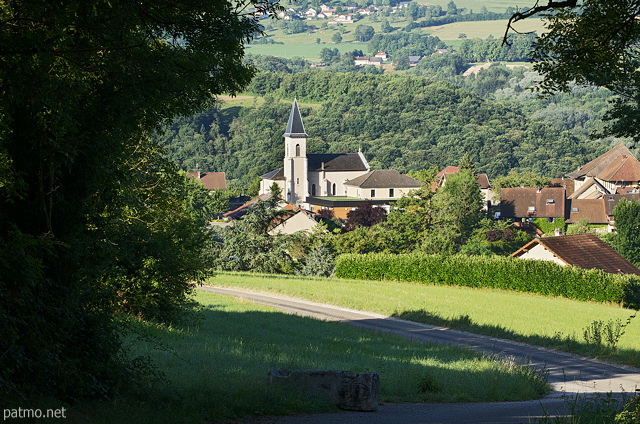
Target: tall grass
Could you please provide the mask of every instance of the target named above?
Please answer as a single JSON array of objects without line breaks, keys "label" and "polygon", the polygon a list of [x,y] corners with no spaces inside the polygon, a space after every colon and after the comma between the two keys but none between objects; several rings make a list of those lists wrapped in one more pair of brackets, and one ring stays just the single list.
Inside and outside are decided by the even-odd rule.
[{"label": "tall grass", "polygon": [[202,303],[201,319],[192,328],[175,328],[135,322],[137,331],[127,338],[132,354],[150,357],[156,369],[149,368],[158,379],[147,379],[145,384],[125,391],[125,395],[113,401],[95,402],[69,408],[69,422],[114,423],[195,423],[228,421],[256,415],[330,411],[335,409],[326,400],[302,393],[267,387],[267,372],[273,368],[306,369],[331,369],[378,372],[381,378],[381,401],[431,401],[438,402],[467,401],[494,401],[538,398],[548,392],[548,388],[543,378],[528,368],[508,362],[478,356],[470,351],[456,348],[428,345],[335,323],[287,315],[267,308],[208,293],[198,293],[197,300]]},{"label": "tall grass", "polygon": [[350,308],[395,316],[420,322],[435,324],[539,345],[628,364],[640,367],[640,318],[635,318],[625,329],[615,349],[588,343],[583,339],[584,330],[597,320],[605,322],[619,320],[625,322],[635,311],[610,304],[593,303],[492,289],[476,289],[472,288],[424,285],[403,282],[320,279],[266,275],[226,273],[208,280],[211,285],[232,286],[277,293]]}]

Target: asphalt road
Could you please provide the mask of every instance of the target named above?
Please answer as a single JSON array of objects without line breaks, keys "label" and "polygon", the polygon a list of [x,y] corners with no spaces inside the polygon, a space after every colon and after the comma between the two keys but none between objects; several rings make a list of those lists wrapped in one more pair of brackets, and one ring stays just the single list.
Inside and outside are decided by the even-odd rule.
[{"label": "asphalt road", "polygon": [[359,311],[282,296],[221,287],[202,287],[202,290],[233,296],[257,303],[271,306],[286,313],[345,323],[377,331],[389,332],[418,341],[467,347],[480,353],[510,357],[519,362],[546,369],[553,393],[540,400],[520,402],[454,404],[384,404],[374,413],[351,412],[284,417],[271,417],[260,419],[259,423],[318,424],[330,423],[405,424],[481,424],[534,423],[537,416],[567,415],[576,398],[597,397],[607,393],[618,395],[634,393],[640,388],[640,370],[622,365],[614,365],[575,355],[511,341],[500,339],[403,320],[373,313]]}]

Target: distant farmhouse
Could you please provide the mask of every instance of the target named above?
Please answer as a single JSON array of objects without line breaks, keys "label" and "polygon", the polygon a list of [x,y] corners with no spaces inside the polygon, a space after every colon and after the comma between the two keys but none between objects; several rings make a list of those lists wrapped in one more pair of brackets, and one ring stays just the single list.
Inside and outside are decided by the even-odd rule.
[{"label": "distant farmhouse", "polygon": [[284,136],[285,152],[283,167],[261,176],[260,195],[267,194],[274,183],[280,187],[285,200],[303,209],[318,212],[323,209],[331,209],[336,217],[344,219],[349,211],[358,207],[365,201],[369,201],[374,205],[388,210],[391,201],[396,200],[408,192],[421,186],[419,181],[393,170],[372,170],[362,152],[354,153],[322,154],[306,154],[307,136],[297,102],[294,100]]}]

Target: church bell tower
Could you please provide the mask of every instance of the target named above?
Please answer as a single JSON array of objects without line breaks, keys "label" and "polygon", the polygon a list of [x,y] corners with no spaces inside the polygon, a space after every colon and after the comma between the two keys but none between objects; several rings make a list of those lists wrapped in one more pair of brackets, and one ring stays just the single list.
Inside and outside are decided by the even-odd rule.
[{"label": "church bell tower", "polygon": [[283,135],[285,144],[284,167],[285,184],[286,188],[283,195],[287,201],[295,205],[302,205],[308,195],[308,160],[306,154],[306,141],[307,137],[296,99],[294,100],[285,133]]}]

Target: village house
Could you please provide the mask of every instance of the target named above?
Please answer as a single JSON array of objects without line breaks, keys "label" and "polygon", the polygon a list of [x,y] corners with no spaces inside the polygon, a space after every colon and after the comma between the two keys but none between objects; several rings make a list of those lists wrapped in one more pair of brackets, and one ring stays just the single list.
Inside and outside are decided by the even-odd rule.
[{"label": "village house", "polygon": [[640,163],[633,155],[625,145],[621,143],[607,152],[573,172],[566,175],[575,181],[575,190],[571,198],[580,199],[597,198],[604,195],[634,193],[640,184]]},{"label": "village house", "polygon": [[511,256],[515,258],[550,261],[565,266],[569,265],[585,269],[599,269],[609,273],[620,274],[631,274],[640,275],[640,270],[610,247],[595,234],[582,234],[580,235],[569,235],[565,236],[536,238],[515,252]]},{"label": "village house", "polygon": [[549,223],[554,222],[559,218],[565,218],[566,202],[565,189],[562,187],[549,187],[547,188],[505,188],[501,190],[500,215],[501,219],[511,219],[515,221],[531,221],[536,218],[545,218]]},{"label": "village house", "polygon": [[224,172],[205,172],[198,171],[194,172],[187,173],[187,177],[190,178],[195,179],[203,184],[204,188],[210,190],[226,190],[227,187],[226,182],[226,177]]},{"label": "village house", "polygon": [[563,178],[552,179],[550,188],[509,188],[501,190],[500,216],[518,221],[530,221],[536,218],[545,218],[550,222],[562,217],[569,224],[585,221],[592,225],[601,226],[599,230],[609,232],[615,229],[613,210],[622,198],[632,201],[640,199],[639,181],[640,177],[640,162],[634,157],[626,146],[620,144],[612,149]]}]

